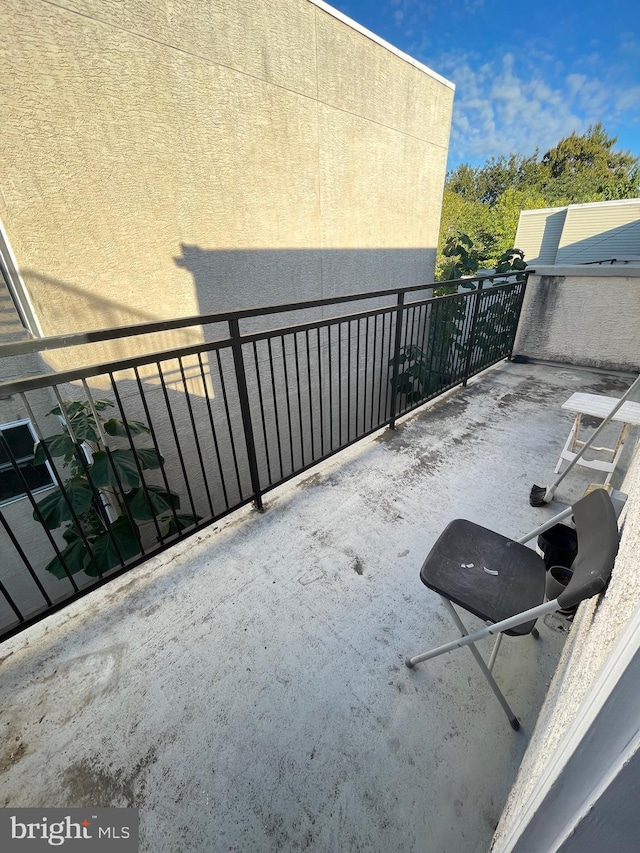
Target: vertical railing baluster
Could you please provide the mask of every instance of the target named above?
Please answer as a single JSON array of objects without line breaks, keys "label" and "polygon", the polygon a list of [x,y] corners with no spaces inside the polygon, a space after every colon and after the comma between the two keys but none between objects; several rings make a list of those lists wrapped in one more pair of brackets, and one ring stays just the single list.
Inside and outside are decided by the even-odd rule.
[{"label": "vertical railing baluster", "polygon": [[274,367],[272,343],[271,336],[267,340],[270,370],[272,395],[275,421],[277,450],[281,479],[284,475],[281,434],[280,433],[280,420],[279,416]]},{"label": "vertical railing baluster", "polygon": [[[203,386],[203,392],[206,403],[216,458],[225,507],[226,510],[230,507],[228,496],[222,463],[218,439],[211,404],[208,385],[201,353],[197,353]],[[209,369],[209,376],[212,374]]]},{"label": "vertical railing baluster", "polygon": [[342,369],[342,328],[343,324],[339,323],[337,327],[338,335],[337,334],[338,354],[338,438],[339,446],[342,446],[343,442],[343,428],[342,405],[343,392]]},{"label": "vertical railing baluster", "polygon": [[0,580],[0,593],[5,599],[7,603],[13,611],[17,618],[20,624],[25,622],[25,618],[6,588]]},{"label": "vertical railing baluster", "polygon": [[348,324],[347,349],[347,442],[350,441],[351,435],[351,390],[352,386],[351,377],[351,367],[352,361],[351,357],[352,341],[351,322],[349,319]]},{"label": "vertical railing baluster", "polygon": [[5,518],[3,513],[0,510],[0,521],[26,568],[28,572],[48,606],[52,606],[52,601],[41,582],[37,576],[30,561]]},{"label": "vertical railing baluster", "polygon": [[395,338],[394,343],[392,372],[391,385],[391,402],[389,424],[389,429],[395,429],[396,414],[398,393],[397,385],[398,381],[400,354],[404,312],[404,292],[400,291],[397,298]]},{"label": "vertical railing baluster", "polygon": [[287,420],[288,426],[291,473],[295,471],[293,444],[292,417],[291,411],[290,390],[287,364],[287,360],[285,342],[285,337],[283,334],[280,339],[282,352],[286,400]]},{"label": "vertical railing baluster", "polygon": [[334,444],[333,429],[334,422],[333,403],[333,370],[332,347],[332,333],[334,326],[330,324],[327,328],[327,344],[328,366],[329,394],[329,452],[333,451]]},{"label": "vertical railing baluster", "polygon": [[220,350],[216,350],[216,361],[222,394],[227,427],[232,454],[234,469],[238,491],[238,497],[241,502],[243,498],[243,491],[240,474],[237,449],[231,417],[227,390]]},{"label": "vertical railing baluster", "polygon": [[179,461],[183,476],[188,497],[193,515],[197,515],[195,504],[181,446],[173,412],[170,402],[166,382],[162,368],[161,363],[157,363],[160,381],[166,407]]},{"label": "vertical railing baluster", "polygon": [[299,349],[298,346],[298,332],[293,333],[294,347],[295,366],[296,382],[296,386],[298,406],[298,419],[300,435],[301,461],[303,467],[305,464],[305,446],[302,407],[302,397],[300,381]]},{"label": "vertical railing baluster", "polygon": [[483,281],[479,280],[478,287],[475,293],[475,301],[469,338],[468,351],[465,361],[464,378],[462,384],[465,388],[468,381],[475,343],[475,339],[477,323],[483,292]]},{"label": "vertical railing baluster", "polygon": [[320,327],[316,328],[317,344],[318,379],[319,414],[320,428],[320,456],[324,456],[325,441],[324,418],[324,404],[323,381],[323,367],[321,354]]},{"label": "vertical railing baluster", "polygon": [[242,348],[242,340],[240,334],[238,319],[229,320],[229,331],[236,376],[242,419],[243,428],[254,501],[255,506],[258,511],[264,510],[256,453],[250,406]]},{"label": "vertical railing baluster", "polygon": [[20,398],[30,420],[54,477],[70,513],[72,523],[77,530],[87,553],[98,574],[98,577],[103,577],[84,530],[64,487],[64,483],[48,447],[42,432],[29,402],[25,394],[21,393]]},{"label": "vertical railing baluster", "polygon": [[[121,415],[123,424],[133,455],[141,485],[151,512],[152,504],[140,463],[135,447],[129,425],[126,418],[119,393],[117,389],[117,384],[114,380],[113,374],[109,374],[110,379],[115,398]],[[118,484],[122,491],[122,486],[120,478],[116,470],[115,463],[113,459],[111,447],[101,423],[91,392],[85,380],[83,380],[83,386],[99,432],[101,440]],[[141,554],[145,554],[138,531],[138,527],[135,520],[129,511],[123,492],[123,504],[133,532],[141,548]],[[152,513],[159,542],[163,540],[157,519]]]},{"label": "vertical railing baluster", "polygon": [[507,358],[510,360],[513,356],[513,351],[518,329],[528,281],[529,273],[525,273],[524,279],[520,284],[521,287],[518,300],[511,336],[511,342]]},{"label": "vertical railing baluster", "polygon": [[254,339],[252,343],[253,358],[257,383],[259,405],[265,456],[267,471],[267,478],[270,486],[273,482],[271,470],[269,441],[267,430],[261,379],[259,362],[257,348],[257,343]]},{"label": "vertical railing baluster", "polygon": [[[167,492],[171,492],[160,450],[147,401],[146,396],[139,373],[138,368],[134,366],[134,372],[139,393],[145,414],[147,425],[150,430],[150,434],[154,447],[156,453],[160,462],[160,470],[164,485]],[[177,530],[179,530],[179,522],[176,509],[171,502],[171,508]],[[160,370],[159,362],[156,366]]]},{"label": "vertical railing baluster", "polygon": [[[373,318],[374,322],[373,343],[373,348],[371,361],[372,367],[371,405],[370,412],[370,423],[372,429],[374,425],[374,406],[376,387],[375,375],[376,369],[377,336],[378,320],[378,313]],[[379,390],[381,387],[381,380],[376,384]],[[379,421],[375,421],[376,425]]]}]

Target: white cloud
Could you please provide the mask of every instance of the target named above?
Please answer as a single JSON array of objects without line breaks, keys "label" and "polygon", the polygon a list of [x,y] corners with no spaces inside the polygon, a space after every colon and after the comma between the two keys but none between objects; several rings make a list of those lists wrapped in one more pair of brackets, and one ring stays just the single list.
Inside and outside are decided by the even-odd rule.
[{"label": "white cloud", "polygon": [[617,110],[621,112],[628,110],[635,110],[640,109],[640,86],[634,86],[620,93],[617,98],[615,104]]},{"label": "white cloud", "polygon": [[583,73],[574,73],[557,76],[557,60],[551,66],[509,52],[500,59],[475,65],[481,57],[467,54],[466,60],[459,54],[449,54],[438,66],[456,85],[451,143],[451,152],[454,163],[470,160],[476,162],[511,152],[532,154],[536,148],[543,152],[573,131],[584,133],[590,125],[600,121],[606,122],[622,112],[640,104],[640,86],[625,90],[620,83],[618,91],[612,90],[612,84]]}]

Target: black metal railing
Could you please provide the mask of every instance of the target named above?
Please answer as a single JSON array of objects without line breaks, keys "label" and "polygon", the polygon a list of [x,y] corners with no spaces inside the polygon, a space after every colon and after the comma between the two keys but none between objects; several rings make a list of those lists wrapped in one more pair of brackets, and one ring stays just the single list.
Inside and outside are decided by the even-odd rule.
[{"label": "black metal railing", "polygon": [[[33,458],[18,456],[11,424],[0,429],[0,480],[10,477],[13,494],[0,505],[0,538],[4,530],[3,567],[0,571],[0,636],[9,636],[182,539],[251,502],[263,509],[263,496],[274,488],[407,413],[511,354],[526,284],[507,274],[473,279],[475,288],[442,296],[422,296],[442,284],[411,287],[46,338],[0,344],[0,356],[8,366],[16,359],[81,346],[132,346],[147,335],[176,331],[192,334],[189,342],[98,364],[17,377],[0,384],[0,398],[12,401],[13,421],[32,430],[37,443]],[[50,485],[35,489],[29,485],[34,469],[50,476]],[[338,314],[344,304],[362,303],[356,313]],[[293,311],[298,323],[276,324]]]}]

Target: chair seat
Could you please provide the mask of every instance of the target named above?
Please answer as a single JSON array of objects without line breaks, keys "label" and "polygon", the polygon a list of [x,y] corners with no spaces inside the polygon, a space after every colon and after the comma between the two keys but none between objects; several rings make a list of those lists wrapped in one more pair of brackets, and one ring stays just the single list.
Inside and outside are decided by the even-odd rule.
[{"label": "chair seat", "polygon": [[[504,536],[467,520],[456,519],[447,526],[434,545],[422,566],[420,577],[426,586],[484,620],[495,623],[543,603],[545,591],[545,564],[535,551]],[[530,633],[535,624],[535,620],[503,633],[512,635],[524,635]]]}]

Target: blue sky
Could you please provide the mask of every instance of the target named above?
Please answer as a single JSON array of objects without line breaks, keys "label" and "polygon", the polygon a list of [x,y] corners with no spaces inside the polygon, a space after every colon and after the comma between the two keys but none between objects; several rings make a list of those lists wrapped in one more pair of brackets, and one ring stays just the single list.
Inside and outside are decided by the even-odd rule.
[{"label": "blue sky", "polygon": [[488,157],[515,152],[531,155],[538,147],[542,153],[573,131],[580,133],[599,120],[610,134],[619,136],[617,147],[640,157],[640,4],[635,0],[459,0],[333,0],[332,5],[368,29],[457,84],[448,166],[454,169],[461,161],[480,166]]}]

